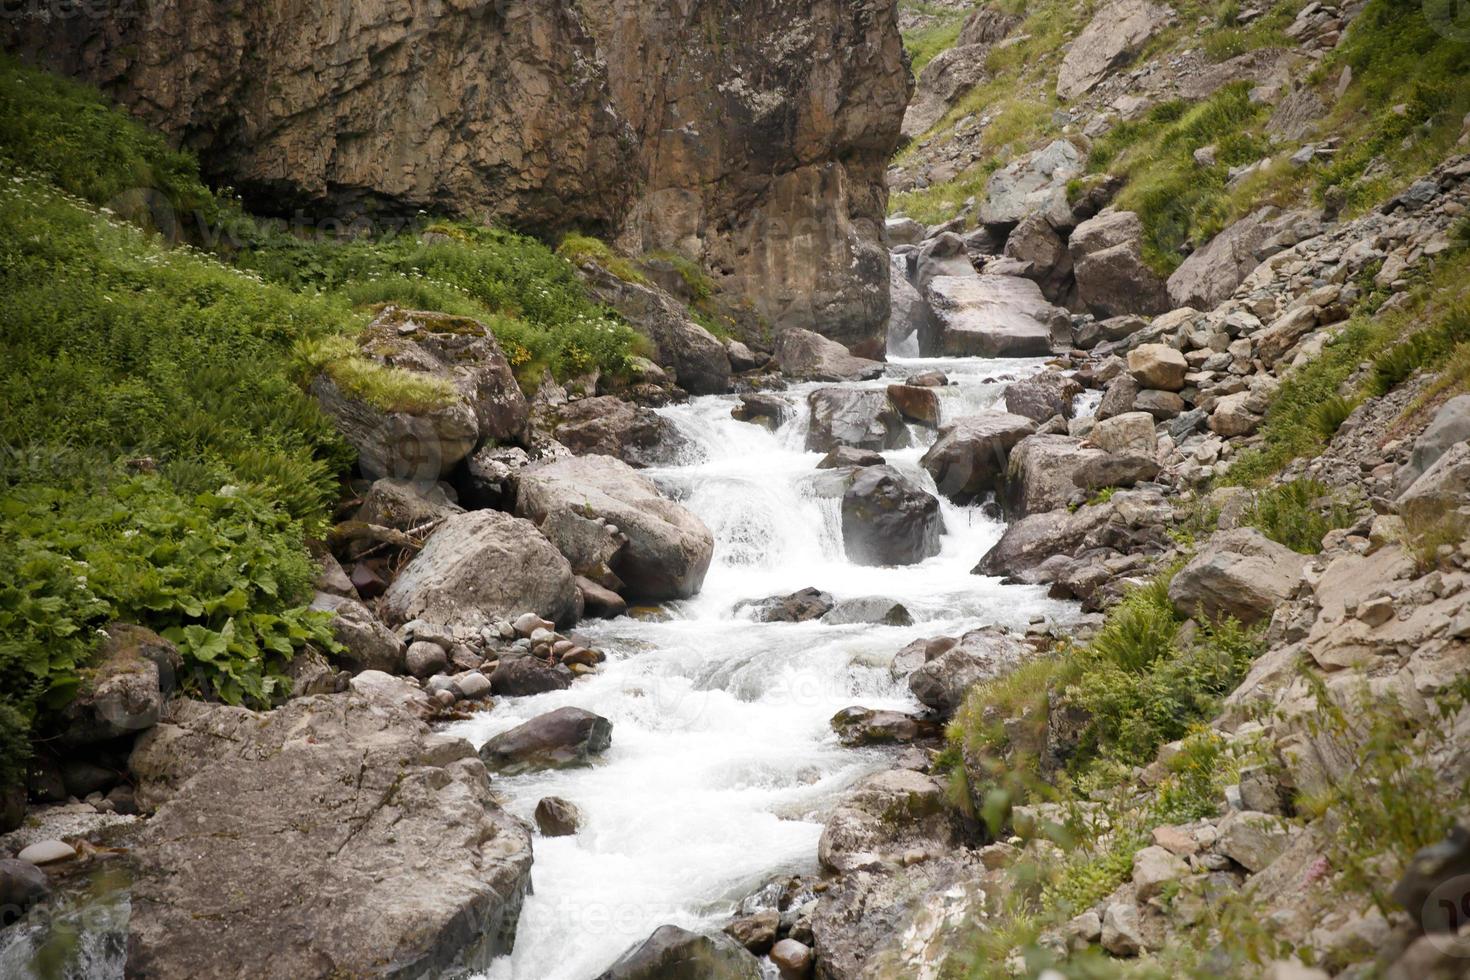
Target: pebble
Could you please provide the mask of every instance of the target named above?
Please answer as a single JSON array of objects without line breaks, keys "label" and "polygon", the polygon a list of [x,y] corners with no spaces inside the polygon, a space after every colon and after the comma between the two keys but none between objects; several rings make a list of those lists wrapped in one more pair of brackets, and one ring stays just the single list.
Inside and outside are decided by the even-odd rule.
[{"label": "pebble", "polygon": [[62,841],[56,840],[46,840],[37,842],[25,848],[17,855],[18,859],[35,865],[43,865],[71,859],[77,855],[74,848]]}]

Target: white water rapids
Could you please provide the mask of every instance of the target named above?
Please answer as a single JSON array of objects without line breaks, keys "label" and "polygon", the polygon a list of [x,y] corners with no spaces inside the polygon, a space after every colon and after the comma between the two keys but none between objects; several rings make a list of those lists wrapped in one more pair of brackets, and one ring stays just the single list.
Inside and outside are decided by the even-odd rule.
[{"label": "white water rapids", "polygon": [[[663,410],[699,450],[687,465],[645,471],[707,524],[717,539],[713,563],[699,596],[666,607],[663,622],[624,618],[579,629],[609,655],[600,672],[561,692],[497,702],[494,710],[453,729],[478,744],[543,712],[570,705],[596,712],[613,722],[612,746],[595,767],[494,780],[513,811],[528,819],[540,797],[561,796],[578,805],[586,820],[577,836],[535,840],[534,894],[525,901],[513,954],[496,961],[490,980],[587,980],[664,923],[717,929],[739,901],[780,873],[813,873],[824,814],[855,781],[885,764],[881,750],[849,750],[838,743],[828,723],[835,712],[852,705],[914,711],[920,707],[887,670],[894,654],[912,639],[957,633],[990,623],[1023,628],[1037,615],[1065,621],[1074,607],[1046,599],[1043,590],[971,575],[971,570],[1004,529],[977,509],[942,504],[947,530],[940,555],[910,568],[853,566],[842,553],[839,500],[818,498],[811,489],[819,454],[805,452],[806,394],[821,384],[789,389],[797,415],[776,433],[730,418],[736,397],[706,397]],[[740,600],[788,594],[810,585],[841,599],[878,595],[903,603],[916,621],[912,627],[754,623],[732,611]],[[893,359],[882,385],[924,370],[941,369],[957,384],[939,390],[945,419],[994,410],[1008,379],[1038,372],[1040,360]],[[915,446],[885,454],[888,461],[933,490],[917,461],[934,434],[914,428]]]}]

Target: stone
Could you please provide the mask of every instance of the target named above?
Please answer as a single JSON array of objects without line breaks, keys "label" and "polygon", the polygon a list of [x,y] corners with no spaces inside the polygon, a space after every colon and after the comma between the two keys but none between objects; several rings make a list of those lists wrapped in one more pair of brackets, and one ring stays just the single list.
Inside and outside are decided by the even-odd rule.
[{"label": "stone", "polygon": [[569,624],[575,620],[577,595],[569,563],[531,522],[493,511],[478,511],[450,517],[432,534],[419,554],[397,575],[382,600],[383,615],[391,622],[400,623],[419,618],[452,626],[483,626],[527,609],[556,622]]},{"label": "stone", "polygon": [[1295,347],[1299,341],[1316,328],[1319,322],[1320,310],[1313,305],[1303,305],[1289,311],[1272,321],[1266,328],[1254,336],[1255,355],[1268,367],[1273,366]]},{"label": "stone", "polygon": [[[653,361],[666,371],[676,384],[693,395],[722,394],[730,390],[735,361],[740,356],[690,317],[689,308],[673,295],[644,283],[630,282],[593,262],[584,262],[581,268],[593,298],[616,310],[623,320],[649,341]],[[686,285],[678,270],[671,267],[672,276],[680,286]],[[643,261],[657,265],[662,257],[656,256]],[[744,351],[745,363],[750,360],[750,351]]]},{"label": "stone", "polygon": [[918,356],[925,345],[932,345],[932,325],[928,307],[923,297],[907,277],[907,257],[895,254],[890,259],[890,314],[886,330],[886,348],[888,352],[903,356]]},{"label": "stone", "polygon": [[1157,421],[1166,422],[1184,413],[1187,405],[1182,396],[1175,392],[1152,389],[1140,390],[1134,401],[1133,406],[1134,410],[1147,413]]},{"label": "stone", "polygon": [[1141,392],[1139,384],[1131,376],[1124,374],[1108,382],[1103,396],[1095,412],[1095,418],[1100,421],[1135,411],[1135,404]]},{"label": "stone", "polygon": [[1096,422],[1086,440],[1098,448],[1110,453],[1140,455],[1152,458],[1157,452],[1158,445],[1154,417],[1146,412],[1128,412]]},{"label": "stone", "polygon": [[936,724],[897,711],[877,710],[860,707],[850,707],[838,712],[830,721],[842,744],[856,747],[874,745],[911,743],[921,738],[934,737],[941,733]]},{"label": "stone", "polygon": [[917,245],[923,241],[926,235],[926,226],[915,220],[903,215],[894,215],[887,218],[885,222],[885,232],[890,246]]},{"label": "stone", "polygon": [[1070,140],[1057,139],[1041,149],[1017,158],[991,175],[987,182],[986,195],[980,210],[980,220],[986,227],[1014,228],[1030,214],[1039,214],[1063,224],[1070,221],[1071,208],[1067,199],[1067,183],[1084,171],[1084,154]]},{"label": "stone", "polygon": [[786,938],[779,941],[773,946],[769,954],[771,961],[777,966],[781,980],[806,980],[811,976],[813,963],[813,952],[810,947],[793,939]]},{"label": "stone", "polygon": [[980,275],[968,277],[941,276],[931,281],[926,295],[935,320],[936,350],[924,352],[953,357],[1027,357],[1046,356],[1052,353],[1055,338],[1069,328],[1070,321],[1065,312],[1047,302],[1037,285],[1029,280],[1010,276]]},{"label": "stone", "polygon": [[1446,402],[1438,409],[1429,425],[1415,440],[1408,459],[1395,475],[1395,490],[1400,496],[1454,445],[1470,439],[1470,395],[1461,395]]},{"label": "stone", "polygon": [[31,865],[42,866],[69,860],[77,855],[73,847],[60,840],[42,840],[24,847],[17,855],[17,860]]},{"label": "stone", "polygon": [[419,641],[409,645],[405,659],[407,670],[414,677],[425,679],[445,670],[448,664],[447,653],[443,647],[436,643],[425,641]]},{"label": "stone", "polygon": [[1470,441],[1456,444],[1445,452],[1406,490],[1398,498],[1399,513],[1411,528],[1428,528],[1448,519],[1464,523],[1464,516],[1456,514],[1470,499]]},{"label": "stone", "polygon": [[51,885],[48,877],[35,863],[17,859],[0,859],[0,928],[10,925],[24,915],[31,907],[44,900],[51,894]]},{"label": "stone", "polygon": [[485,674],[477,670],[470,670],[455,676],[453,683],[454,689],[461,699],[472,700],[478,700],[490,694],[492,689],[491,682]]},{"label": "stone", "polygon": [[538,801],[533,815],[538,830],[543,837],[573,836],[579,831],[583,818],[581,811],[573,804],[559,797],[545,797]]},{"label": "stone", "polygon": [[[508,951],[530,878],[531,846],[527,830],[494,802],[485,772],[466,741],[434,735],[410,706],[411,682],[368,672],[354,679],[352,693],[296,699],[269,713],[175,699],[162,722],[139,740],[130,762],[141,796],[161,805],[130,842],[131,914],[128,924],[128,969],[167,980],[228,975],[315,977],[327,962],[345,975],[377,975],[386,961],[417,975],[488,968],[491,958]],[[208,847],[200,847],[201,827],[210,831]]]},{"label": "stone", "polygon": [[941,418],[940,400],[933,387],[915,386],[901,384],[888,386],[887,393],[891,403],[903,419],[909,422],[933,428],[938,426]]},{"label": "stone", "polygon": [[884,465],[885,459],[881,453],[848,446],[837,446],[817,463],[817,469],[843,469],[851,467],[862,467]]},{"label": "stone", "polygon": [[1213,620],[1232,617],[1245,625],[1251,625],[1269,618],[1277,605],[1291,596],[1303,579],[1307,558],[1267,538],[1254,528],[1243,527],[1215,533],[1172,579],[1169,588],[1170,599],[1179,615],[1186,618],[1202,614]]},{"label": "stone", "polygon": [[1186,359],[1178,350],[1163,344],[1143,344],[1128,353],[1128,371],[1142,388],[1178,392],[1185,387],[1185,376],[1189,369]]},{"label": "stone", "polygon": [[847,382],[877,378],[883,373],[883,365],[879,362],[854,356],[841,344],[808,330],[790,329],[778,334],[775,343],[774,360],[784,375],[794,379],[828,382]]},{"label": "stone", "polygon": [[1189,865],[1164,847],[1153,845],[1141,849],[1134,855],[1132,878],[1138,900],[1145,901],[1161,893],[1168,883],[1176,881],[1190,873]]},{"label": "stone", "polygon": [[1068,241],[1080,302],[1100,320],[1130,314],[1160,314],[1170,309],[1165,283],[1144,262],[1142,256],[1143,226],[1136,213],[1108,209],[1077,227]]},{"label": "stone", "polygon": [[1005,257],[1021,263],[1024,277],[1036,282],[1047,300],[1060,306],[1067,306],[1074,300],[1075,284],[1073,261],[1065,241],[1044,214],[1032,213],[1024,217],[1007,238],[1003,253]]},{"label": "stone", "polygon": [[1431,900],[1437,897],[1446,897],[1442,893],[1447,887],[1453,892],[1457,882],[1464,881],[1470,874],[1470,830],[1459,823],[1450,829],[1444,839],[1419,850],[1411,857],[1401,877],[1392,890],[1391,896],[1425,932],[1442,934],[1455,931],[1463,924],[1458,913],[1458,903],[1466,893],[1466,888],[1460,887],[1457,894],[1451,894],[1449,904]]},{"label": "stone", "polygon": [[1224,396],[1218,400],[1208,420],[1208,426],[1211,431],[1225,438],[1235,438],[1247,436],[1254,433],[1263,418],[1248,408],[1253,398],[1252,393],[1247,391]]},{"label": "stone", "polygon": [[1169,9],[1143,0],[1115,0],[1099,10],[1073,43],[1061,65],[1056,88],[1058,98],[1068,102],[1085,95],[1104,79],[1133,59],[1156,33],[1163,29],[1173,17]]},{"label": "stone", "polygon": [[1219,837],[1215,846],[1220,853],[1230,858],[1250,872],[1255,873],[1264,869],[1285,851],[1290,839],[1286,826],[1278,817],[1262,813],[1247,811],[1232,811],[1219,823]]},{"label": "stone", "polygon": [[920,464],[930,475],[940,493],[959,503],[965,504],[1001,489],[1006,474],[1009,452],[1023,439],[1035,432],[1035,422],[1021,416],[999,413],[985,413],[961,418],[942,428],[937,439],[920,460]]},{"label": "stone", "polygon": [[913,619],[908,609],[899,602],[880,596],[847,599],[838,602],[821,618],[826,625],[869,624],[895,626],[912,626]]},{"label": "stone", "polygon": [[1098,449],[1084,447],[1083,440],[1063,435],[1036,434],[1023,439],[1011,451],[1008,462],[1003,498],[1003,504],[1007,514],[1022,517],[1066,507],[1077,496],[1084,492],[1084,487],[1076,478],[1086,463],[1106,461],[1110,455]]},{"label": "stone", "polygon": [[704,980],[761,980],[762,974],[759,960],[730,937],[723,935],[707,936],[672,925],[665,925],[656,930],[647,940],[624,953],[608,970],[599,975],[598,980],[680,980],[684,978]]},{"label": "stone", "polygon": [[605,396],[579,399],[555,407],[546,422],[554,438],[578,456],[592,454],[613,457],[638,468],[676,464],[686,458],[691,451],[688,442],[673,423],[649,408],[638,406],[617,397]]},{"label": "stone", "polygon": [[912,565],[938,554],[944,527],[939,501],[892,467],[886,465],[859,469],[843,495],[841,506],[841,521],[844,549],[849,561],[864,565]]},{"label": "stone", "polygon": [[654,484],[625,464],[607,457],[576,457],[533,466],[520,474],[515,513],[543,525],[554,514],[566,510],[585,517],[601,518],[616,527],[627,540],[607,564],[624,585],[620,592],[626,599],[655,602],[690,597],[699,591],[712,558],[714,543],[712,533],[695,515],[662,494]]},{"label": "stone", "polygon": [[533,656],[501,658],[489,678],[492,692],[498,696],[515,697],[530,696],[570,688],[573,678],[569,671],[564,668],[555,666]]},{"label": "stone", "polygon": [[744,948],[757,955],[765,955],[775,943],[780,925],[780,912],[774,909],[766,909],[749,916],[736,919],[724,928],[724,933],[732,938]]},{"label": "stone", "polygon": [[1004,397],[1006,411],[1010,414],[1027,418],[1042,424],[1055,416],[1072,418],[1074,400],[1082,394],[1083,388],[1076,380],[1059,372],[1050,371],[1007,385]]},{"label": "stone", "polygon": [[[363,10],[355,18],[323,23],[288,5],[238,4],[221,16],[201,19],[185,8],[106,28],[93,17],[56,32],[22,20],[4,26],[5,46],[100,84],[126,77],[116,93],[149,123],[179,141],[206,118],[215,137],[199,144],[203,166],[259,205],[289,198],[328,218],[318,234],[397,233],[421,209],[551,234],[570,227],[606,229],[636,255],[673,249],[719,275],[720,287],[776,329],[822,326],[849,343],[877,337],[888,312],[883,272],[884,177],[913,87],[891,5],[865,7],[861,14],[830,0],[795,9],[767,0],[715,38],[663,0],[628,11],[543,0],[530,5],[442,8],[416,0],[404,8]],[[178,64],[206,66],[180,80]],[[286,92],[269,80],[301,78]],[[771,43],[775,23],[786,43]]]},{"label": "stone", "polygon": [[878,451],[902,448],[910,443],[909,432],[887,391],[882,389],[846,388],[820,388],[809,395],[810,419],[805,448],[810,452],[829,452],[839,446]]},{"label": "stone", "polygon": [[788,400],[778,395],[757,392],[740,395],[740,403],[731,412],[732,417],[738,420],[760,424],[772,431],[779,429],[792,416],[792,406]]},{"label": "stone", "polygon": [[749,607],[753,612],[753,619],[758,622],[781,622],[792,623],[816,620],[821,618],[834,608],[832,595],[814,588],[806,588],[785,596],[756,601],[743,601],[737,604],[736,612]]},{"label": "stone", "polygon": [[1120,957],[1130,957],[1138,955],[1144,948],[1144,943],[1138,909],[1132,902],[1115,902],[1107,906],[1103,916],[1101,935],[1101,945],[1107,952]]},{"label": "stone", "polygon": [[620,595],[596,582],[577,575],[575,582],[582,596],[584,615],[589,618],[614,619],[626,614],[629,605]]},{"label": "stone", "polygon": [[1235,222],[1187,257],[1168,279],[1167,287],[1170,300],[1175,306],[1211,310],[1226,300],[1268,254],[1262,248],[1279,230],[1276,220],[1280,213],[1275,207],[1266,206]]},{"label": "stone", "polygon": [[611,744],[612,724],[605,718],[580,708],[564,707],[538,716],[487,741],[479,750],[480,758],[491,771],[509,775],[540,769],[557,769],[589,765],[594,757],[606,751]]},{"label": "stone", "polygon": [[965,696],[973,685],[1001,676],[1013,669],[1029,653],[1029,648],[1017,637],[993,628],[987,628],[966,633],[960,643],[927,662],[911,674],[908,682],[910,690],[921,703],[945,717],[951,716],[963,703]]},{"label": "stone", "polygon": [[406,647],[402,639],[375,617],[364,604],[354,599],[318,592],[309,608],[334,614],[331,626],[334,637],[343,649],[331,655],[333,662],[353,673],[372,670],[393,674],[404,672]]},{"label": "stone", "polygon": [[74,697],[61,712],[61,743],[68,746],[82,746],[106,741],[145,730],[157,723],[165,697],[173,691],[177,672],[183,663],[175,646],[149,629],[130,624],[112,623],[105,628],[105,635]]},{"label": "stone", "polygon": [[353,518],[366,523],[406,531],[412,530],[461,512],[462,508],[450,501],[440,484],[387,478],[374,481]]}]

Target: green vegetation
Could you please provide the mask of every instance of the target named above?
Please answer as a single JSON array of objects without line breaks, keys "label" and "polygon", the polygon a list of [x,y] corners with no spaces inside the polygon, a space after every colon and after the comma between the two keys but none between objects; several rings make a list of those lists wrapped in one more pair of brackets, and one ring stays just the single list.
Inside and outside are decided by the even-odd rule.
[{"label": "green vegetation", "polygon": [[1315,480],[1301,478],[1264,489],[1256,493],[1253,504],[1244,515],[1244,523],[1256,528],[1268,537],[1302,554],[1321,553],[1323,536],[1330,530],[1348,527],[1355,523],[1355,511],[1336,498],[1327,486]]},{"label": "green vegetation", "polygon": [[591,261],[625,282],[643,284],[647,282],[646,278],[629,259],[619,254],[601,240],[581,234],[572,233],[564,236],[556,253],[576,265]]},{"label": "green vegetation", "polygon": [[904,45],[911,59],[911,69],[915,76],[919,75],[933,58],[954,45],[970,11],[965,9],[955,10],[945,6],[925,3],[920,0],[906,0],[902,5],[906,12],[923,15],[929,22],[926,27],[904,33]]}]

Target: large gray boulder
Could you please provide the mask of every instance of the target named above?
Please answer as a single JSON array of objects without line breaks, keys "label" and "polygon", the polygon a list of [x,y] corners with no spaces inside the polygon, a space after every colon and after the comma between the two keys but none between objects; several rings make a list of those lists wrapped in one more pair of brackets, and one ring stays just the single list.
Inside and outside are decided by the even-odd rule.
[{"label": "large gray boulder", "polygon": [[409,372],[440,387],[438,398],[389,404],[373,400],[353,386],[353,374],[330,365],[312,381],[311,390],[346,439],[359,453],[359,467],[371,478],[388,476],[430,483],[445,476],[484,440],[517,441],[524,437],[529,415],[528,404],[501,349],[487,326],[461,317],[387,307],[360,336],[354,357],[384,368]]},{"label": "large gray boulder", "polygon": [[404,672],[406,647],[402,639],[378,620],[364,604],[354,599],[318,591],[311,605],[312,610],[332,613],[334,617],[331,625],[334,637],[344,648],[331,656],[335,662],[355,674],[369,669],[395,675]]},{"label": "large gray boulder", "polygon": [[665,925],[656,930],[648,939],[624,953],[616,962],[599,976],[596,980],[761,980],[762,974],[759,960],[732,938],[723,934],[704,935],[671,925]]},{"label": "large gray boulder", "polygon": [[1052,219],[1056,227],[1069,226],[1071,211],[1067,198],[1067,183],[1084,171],[1084,155],[1070,140],[1058,139],[1041,149],[1018,158],[993,174],[987,182],[986,199],[981,203],[980,220],[984,225],[1009,230],[1029,215],[1038,214]]},{"label": "large gray boulder", "polygon": [[1253,528],[1243,527],[1216,533],[1172,579],[1169,589],[1169,597],[1179,615],[1187,617],[1202,614],[1211,619],[1234,618],[1247,626],[1269,618],[1276,606],[1292,596],[1302,580],[1308,558],[1272,540]]},{"label": "large gray boulder", "polygon": [[522,471],[518,483],[516,513],[540,524],[564,510],[585,517],[600,517],[618,529],[626,540],[607,563],[624,585],[623,593],[626,598],[653,601],[687,598],[699,591],[712,558],[714,543],[712,533],[695,515],[662,495],[654,484],[620,461],[601,455],[558,460]]},{"label": "large gray boulder", "polygon": [[1007,386],[1004,397],[1007,412],[1043,423],[1055,416],[1070,419],[1073,415],[1074,400],[1083,392],[1082,385],[1073,378],[1058,371],[1047,371],[1032,377],[1015,382]]},{"label": "large gray boulder", "polygon": [[1036,425],[1031,419],[1004,413],[988,413],[962,418],[942,428],[938,438],[919,461],[930,475],[941,493],[959,503],[970,503],[988,493],[998,492],[1003,484],[1010,450],[1023,439],[1035,432]]},{"label": "large gray boulder", "polygon": [[106,741],[146,730],[158,722],[165,700],[173,690],[182,661],[175,646],[149,629],[129,624],[113,623],[106,627],[104,637],[74,697],[61,713],[60,742],[66,746],[81,746]]},{"label": "large gray boulder", "polygon": [[128,946],[128,973],[168,980],[241,977],[424,976],[485,970],[494,956],[509,952],[533,859],[528,831],[493,801],[486,772],[467,741],[432,733],[409,708],[416,691],[409,682],[376,675],[384,684],[361,692],[297,699],[267,714],[191,701],[173,701],[163,722],[140,740],[131,762],[142,798],[165,801],[130,844],[132,875]]},{"label": "large gray boulder", "polygon": [[939,553],[944,526],[939,501],[890,466],[875,466],[859,469],[843,495],[841,509],[844,546],[848,559],[856,564],[885,566],[915,564]]},{"label": "large gray boulder", "polygon": [[576,400],[550,409],[546,423],[555,439],[577,455],[602,455],[617,458],[636,468],[675,464],[690,451],[689,443],[672,422],[647,408],[610,395]]},{"label": "large gray boulder", "polygon": [[719,394],[730,391],[732,375],[731,359],[724,344],[705,328],[692,320],[687,309],[667,293],[644,284],[621,279],[594,263],[587,263],[583,267],[595,297],[615,309],[621,317],[650,342],[652,359],[669,373],[679,386],[694,395]]},{"label": "large gray boulder", "polygon": [[1400,468],[1395,477],[1395,488],[1400,495],[1405,492],[1454,445],[1470,440],[1470,395],[1461,395],[1446,402],[1436,413],[1430,424],[1416,439],[1408,461]]},{"label": "large gray boulder", "polygon": [[842,382],[877,378],[883,373],[883,366],[880,362],[854,356],[844,345],[811,331],[793,328],[778,333],[775,343],[774,360],[784,375],[796,379],[831,382]]},{"label": "large gray boulder", "polygon": [[1103,319],[1130,314],[1156,315],[1170,310],[1169,295],[1164,281],[1145,264],[1142,255],[1143,225],[1136,212],[1107,210],[1076,227],[1069,242],[1080,301],[1098,318]]},{"label": "large gray boulder", "polygon": [[1047,300],[1060,306],[1070,306],[1075,300],[1075,283],[1073,262],[1066,241],[1044,214],[1034,213],[1025,216],[1007,238],[1003,251],[1004,257],[1018,263],[1017,272],[1038,284]]},{"label": "large gray boulder", "polygon": [[1105,487],[1124,487],[1152,479],[1158,474],[1159,466],[1151,457],[1140,455],[1118,455],[1084,444],[1083,440],[1071,436],[1040,434],[1025,438],[1012,449],[1009,458],[1003,503],[1009,516],[1021,517],[1066,507]]},{"label": "large gray boulder", "polygon": [[432,534],[421,551],[396,577],[382,599],[382,613],[390,623],[403,623],[417,618],[447,626],[482,626],[529,611],[562,625],[576,621],[577,594],[570,565],[531,522],[494,511],[478,511],[449,518]]},{"label": "large gray boulder", "polygon": [[1210,310],[1226,300],[1260,263],[1276,250],[1264,247],[1279,232],[1280,211],[1268,205],[1235,222],[1185,259],[1167,280],[1168,297],[1174,306]]},{"label": "large gray boulder", "polygon": [[365,523],[407,531],[412,530],[462,511],[460,507],[449,499],[442,487],[436,483],[424,483],[388,478],[376,480],[364,496],[354,518]]},{"label": "large gray boulder", "polygon": [[1090,91],[1111,73],[1124,66],[1140,53],[1149,40],[1170,22],[1172,14],[1168,8],[1142,0],[1115,0],[1099,10],[1088,25],[1072,44],[1060,68],[1056,92],[1063,101],[1076,99]]},{"label": "large gray boulder", "polygon": [[1398,498],[1399,514],[1416,529],[1428,528],[1450,519],[1466,523],[1464,510],[1470,503],[1470,442],[1460,442],[1450,447]]},{"label": "large gray boulder", "polygon": [[910,444],[910,435],[903,419],[885,389],[834,388],[819,389],[809,394],[810,420],[806,441],[807,451],[828,453],[842,446],[879,451],[902,448]]},{"label": "large gray boulder", "polygon": [[589,765],[594,756],[602,754],[611,745],[612,725],[607,719],[581,708],[563,707],[536,717],[487,741],[479,750],[479,757],[490,770],[510,775],[535,769],[562,768]]},{"label": "large gray boulder", "polygon": [[929,283],[927,297],[935,322],[937,353],[947,356],[1022,357],[1046,356],[1053,352],[1054,340],[1070,330],[1070,319],[1065,312],[1049,304],[1035,283],[1027,279],[1009,276],[979,275],[968,277],[940,276]]},{"label": "large gray boulder", "polygon": [[970,688],[977,684],[1000,677],[1014,669],[1030,650],[1023,640],[993,627],[966,633],[961,642],[928,661],[911,674],[908,682],[911,691],[920,702],[943,717],[950,717],[963,703]]}]

